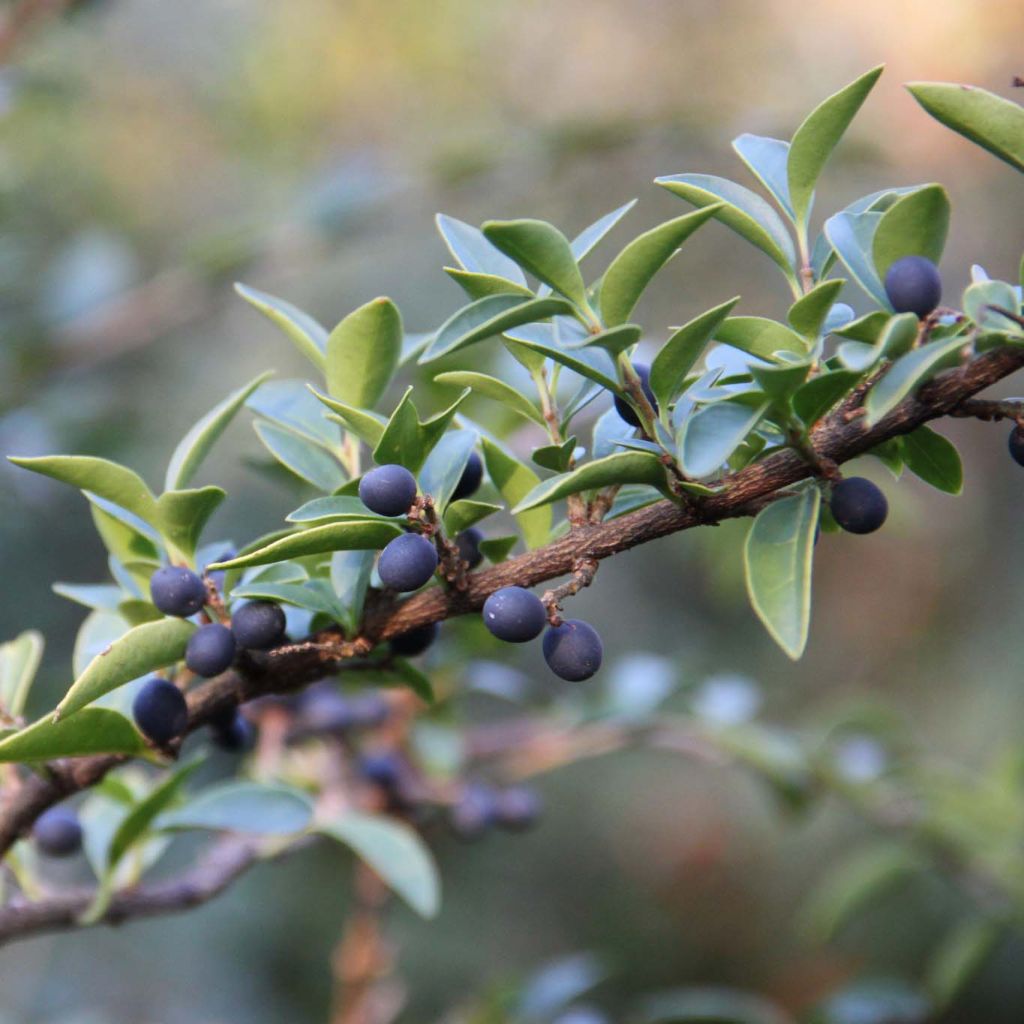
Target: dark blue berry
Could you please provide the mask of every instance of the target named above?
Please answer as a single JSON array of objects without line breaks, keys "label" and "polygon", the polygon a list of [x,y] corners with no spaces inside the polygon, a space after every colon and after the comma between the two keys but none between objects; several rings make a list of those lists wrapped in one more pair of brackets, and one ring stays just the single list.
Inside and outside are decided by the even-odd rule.
[{"label": "dark blue berry", "polygon": [[362,729],[369,729],[378,728],[386,722],[390,715],[390,706],[382,694],[370,692],[357,695],[351,698],[351,711],[354,727]]},{"label": "dark blue berry", "polygon": [[232,614],[231,629],[238,647],[249,649],[264,650],[276,645],[284,639],[286,621],[284,612],[276,603],[265,601],[253,601],[240,607]]},{"label": "dark blue berry", "polygon": [[135,697],[132,708],[134,720],[142,734],[158,745],[164,745],[184,734],[188,723],[188,710],[184,695],[172,682],[161,678],[153,678],[146,682]]},{"label": "dark blue berry", "polygon": [[254,746],[256,737],[255,730],[252,724],[236,708],[230,718],[226,721],[218,723],[212,723],[211,733],[214,743],[220,748],[229,752],[246,752]]},{"label": "dark blue berry", "polygon": [[75,812],[69,808],[57,806],[46,811],[36,820],[32,830],[33,838],[40,852],[52,857],[68,857],[78,852],[82,844],[83,830]]},{"label": "dark blue berry", "polygon": [[1020,465],[1024,466],[1024,429],[1016,425],[1009,435],[1008,442],[1009,451],[1012,458]]},{"label": "dark blue berry", "polygon": [[480,549],[480,544],[484,537],[481,531],[472,527],[470,527],[456,535],[455,542],[460,557],[467,565],[470,570],[474,569],[482,563],[484,555]]},{"label": "dark blue berry", "polygon": [[449,814],[449,823],[455,835],[464,840],[471,841],[482,837],[495,821],[495,794],[491,788],[481,783],[470,782],[463,789],[458,799],[451,808]]},{"label": "dark blue berry", "polygon": [[[653,392],[650,385],[650,366],[640,363],[634,363],[633,368],[640,380],[643,392],[655,413],[658,413],[658,406]],[[620,396],[615,396],[614,401],[614,407],[621,418],[630,425],[636,427],[641,426],[641,422],[634,408]]]},{"label": "dark blue berry", "polygon": [[859,477],[851,477],[843,480],[833,487],[830,503],[830,510],[836,522],[843,530],[856,534],[868,534],[880,528],[885,522],[888,512],[888,503],[883,493],[872,481]]},{"label": "dark blue berry", "polygon": [[486,599],[483,608],[483,621],[490,632],[499,639],[515,643],[527,642],[537,637],[543,630],[548,617],[542,602],[536,595],[521,587],[511,586],[497,590]]},{"label": "dark blue berry", "polygon": [[484,468],[482,460],[476,452],[472,452],[470,455],[459,481],[454,490],[451,497],[452,501],[468,498],[477,491],[482,481]]},{"label": "dark blue berry", "polygon": [[557,676],[568,681],[576,682],[588,679],[596,673],[602,664],[603,648],[599,634],[584,621],[571,619],[563,621],[560,625],[547,630],[542,643],[543,655],[548,665]]},{"label": "dark blue berry", "polygon": [[435,546],[420,534],[406,533],[390,541],[381,553],[378,564],[378,573],[383,584],[391,589],[402,592],[417,590],[430,580],[437,568],[438,558]]},{"label": "dark blue berry", "polygon": [[405,764],[399,755],[391,751],[376,751],[363,754],[360,758],[358,764],[359,769],[364,778],[383,789],[389,791],[397,791],[405,778],[406,770]]},{"label": "dark blue berry", "polygon": [[392,638],[389,642],[392,653],[401,657],[413,657],[423,653],[434,643],[440,631],[440,623],[431,623],[406,632]]},{"label": "dark blue berry", "polygon": [[526,786],[513,786],[500,791],[496,796],[494,812],[495,823],[501,828],[512,832],[524,831],[535,824],[542,812],[542,803],[536,791]]},{"label": "dark blue berry", "polygon": [[218,623],[202,625],[190,636],[186,650],[185,661],[188,668],[199,676],[210,678],[225,672],[233,663],[236,651],[235,635],[227,627]]},{"label": "dark blue berry", "polygon": [[197,574],[186,568],[179,566],[165,566],[154,572],[150,580],[150,591],[153,604],[164,614],[184,618],[196,614],[206,603],[206,590],[203,581]]},{"label": "dark blue berry", "polygon": [[926,317],[937,308],[941,300],[942,284],[938,269],[932,261],[922,256],[908,256],[897,260],[889,267],[885,279],[885,291],[891,305],[896,313],[913,313],[920,318]]},{"label": "dark blue berry", "polygon": [[371,511],[384,516],[400,516],[408,512],[416,496],[417,487],[415,479],[409,470],[398,464],[387,464],[371,470],[361,479],[358,490],[361,501]]}]

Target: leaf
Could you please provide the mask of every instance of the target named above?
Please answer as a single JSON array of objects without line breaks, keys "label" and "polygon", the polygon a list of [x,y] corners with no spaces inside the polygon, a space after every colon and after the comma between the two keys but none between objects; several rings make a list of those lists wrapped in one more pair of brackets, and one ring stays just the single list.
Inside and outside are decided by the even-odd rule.
[{"label": "leaf", "polygon": [[506,279],[518,285],[526,286],[526,279],[517,263],[507,257],[486,239],[479,229],[458,219],[439,213],[434,217],[437,228],[450,252],[464,270],[474,274],[483,274]]},{"label": "leaf", "polygon": [[772,502],[758,514],[747,536],[744,548],[744,560],[748,593],[752,606],[772,637],[789,657],[796,660],[802,655],[807,642],[811,605],[811,574],[815,533],[820,502],[820,490],[814,485],[805,488],[801,493]]},{"label": "leaf", "polygon": [[119,586],[111,584],[76,584],[65,582],[57,582],[50,586],[55,593],[87,608],[111,611],[116,611],[120,603],[124,598],[124,593]]},{"label": "leaf", "polygon": [[413,388],[409,387],[403,396],[374,449],[374,460],[379,465],[394,463],[401,464],[415,474],[419,472],[433,449],[439,442],[462,402],[470,393],[468,389],[464,390],[448,408],[428,420],[421,422],[411,396]]},{"label": "leaf", "polygon": [[1020,309],[1020,300],[1015,289],[1005,282],[990,280],[971,284],[965,291],[963,298],[963,311],[976,325],[984,330],[1021,335],[1022,327],[996,311],[994,307],[1016,312]]},{"label": "leaf", "polygon": [[358,409],[324,395],[309,385],[309,393],[325,406],[333,411],[334,415],[327,414],[327,419],[335,419],[346,429],[355,434],[358,438],[371,447],[375,447],[379,444],[387,425],[388,421],[379,414]]},{"label": "leaf", "polygon": [[785,325],[763,317],[745,316],[741,317],[729,317],[715,330],[715,340],[765,360],[773,360],[778,351],[790,352],[803,356],[807,351],[807,345],[803,338]]},{"label": "leaf", "polygon": [[261,312],[286,333],[301,353],[309,359],[318,370],[324,371],[326,361],[327,331],[316,320],[286,301],[236,282],[235,290],[244,299]]},{"label": "leaf", "polygon": [[641,1010],[634,1018],[634,1024],[794,1024],[793,1018],[776,1005],[761,997],[733,989],[696,986],[657,994],[646,999]]},{"label": "leaf", "polygon": [[830,243],[853,278],[876,303],[886,309],[890,308],[885,291],[876,271],[872,254],[873,238],[883,214],[874,212],[856,214],[844,210],[825,221],[824,231]]},{"label": "leaf", "polygon": [[947,83],[925,82],[907,83],[908,90],[925,110],[942,124],[982,147],[1020,171],[1024,172],[1024,108],[1013,102],[976,87]]},{"label": "leaf", "polygon": [[948,440],[926,426],[921,426],[903,438],[903,461],[908,469],[923,480],[939,490],[953,495],[961,493],[963,482],[963,471],[960,456],[955,446]]},{"label": "leaf", "polygon": [[372,408],[382,397],[397,368],[403,341],[402,319],[399,310],[389,298],[377,298],[359,308],[343,319],[328,337],[326,352],[326,377],[328,394],[344,402],[363,408]]},{"label": "leaf", "polygon": [[637,200],[633,199],[611,212],[600,218],[582,231],[571,242],[571,251],[577,262],[581,262],[603,239],[635,205]]},{"label": "leaf", "polygon": [[23,468],[45,475],[83,490],[91,492],[133,513],[149,524],[155,525],[156,513],[156,499],[141,477],[130,469],[105,459],[86,456],[49,456],[24,458],[9,456],[9,461]]},{"label": "leaf", "polygon": [[789,195],[788,172],[787,168],[790,143],[781,140],[745,133],[736,138],[732,144],[733,148],[751,171],[772,196],[791,220],[796,220]]},{"label": "leaf", "polygon": [[537,353],[551,359],[581,376],[594,382],[616,395],[622,394],[622,389],[616,378],[614,363],[604,350],[589,348],[581,348],[570,351],[559,347],[550,340],[518,333],[505,343],[514,356],[522,349]]},{"label": "leaf", "polygon": [[[483,436],[481,443],[487,474],[509,506],[513,506],[540,483],[540,478],[535,472],[488,438]],[[540,508],[515,516],[527,547],[532,549],[547,543],[550,535],[552,516],[551,508]]]},{"label": "leaf", "polygon": [[698,316],[676,330],[661,349],[651,364],[650,381],[651,387],[661,408],[667,408],[677,396],[687,376],[693,368],[705,347],[739,300],[737,296]]},{"label": "leaf", "polygon": [[277,582],[258,580],[236,586],[232,591],[232,598],[266,600],[288,604],[326,615],[334,621],[339,621],[343,614],[342,606],[336,601],[333,591],[328,582],[322,579],[314,579],[298,583]]},{"label": "leaf", "polygon": [[422,492],[431,496],[438,512],[443,513],[460,480],[477,440],[477,432],[470,430],[456,430],[444,435],[430,453],[423,466],[420,476],[420,484]]},{"label": "leaf", "polygon": [[529,273],[582,308],[587,308],[586,291],[579,268],[568,241],[559,230],[547,222],[531,219],[507,221],[488,221],[481,227],[485,238]]},{"label": "leaf", "polygon": [[830,156],[882,72],[883,67],[878,66],[825,100],[807,117],[794,134],[789,151],[787,165],[789,193],[797,223],[803,225],[808,219],[818,178]]},{"label": "leaf", "polygon": [[183,805],[160,815],[154,823],[154,829],[162,831],[170,830],[201,829],[261,835],[287,835],[303,831],[311,823],[312,806],[301,791],[287,785],[241,781],[221,783],[202,791]]},{"label": "leaf", "polygon": [[23,631],[18,637],[0,645],[0,711],[14,719],[23,713],[28,694],[37,672],[44,650],[45,642],[41,633],[35,630]]},{"label": "leaf", "polygon": [[844,396],[848,393],[860,379],[860,374],[852,371],[837,370],[828,373],[824,373],[807,381],[793,395],[792,403],[794,411],[808,427],[812,426]]},{"label": "leaf", "polygon": [[199,538],[209,518],[226,496],[226,492],[214,485],[197,489],[165,491],[157,501],[157,525],[168,542],[189,559],[193,558]]},{"label": "leaf", "polygon": [[620,484],[647,484],[663,488],[667,488],[666,469],[658,456],[645,452],[634,452],[630,451],[610,455],[587,463],[572,471],[541,482],[522,498],[512,510],[513,514],[518,514],[580,492]]},{"label": "leaf", "polygon": [[444,267],[444,272],[453,280],[461,286],[471,300],[475,300],[493,295],[512,294],[527,298],[532,298],[534,293],[527,287],[497,276],[486,274],[474,273],[461,269],[449,267]]},{"label": "leaf", "polygon": [[479,547],[481,552],[487,560],[494,564],[499,564],[505,560],[515,545],[518,538],[513,535],[509,536],[488,538],[480,542]]},{"label": "leaf", "polygon": [[936,263],[940,261],[947,236],[950,216],[950,205],[947,193],[941,185],[927,185],[900,198],[882,214],[872,239],[872,257],[879,279],[883,281],[890,266],[900,258],[913,255],[926,257]]},{"label": "leaf", "polygon": [[516,1020],[523,1019],[531,1024],[549,1019],[602,982],[608,975],[608,971],[597,957],[589,953],[580,953],[561,958],[541,969],[532,977],[522,993],[516,1009]]},{"label": "leaf", "polygon": [[537,407],[518,390],[505,382],[486,374],[468,371],[454,371],[440,374],[434,378],[435,383],[447,384],[462,388],[469,388],[478,393],[501,403],[517,414],[543,427],[546,425],[543,415]]},{"label": "leaf", "polygon": [[699,207],[719,204],[723,199],[727,205],[718,207],[715,215],[717,219],[770,257],[783,271],[793,287],[799,287],[795,272],[796,254],[791,236],[776,211],[762,198],[750,190],[727,179],[709,175],[693,174],[683,174],[654,179],[656,183]]},{"label": "leaf", "polygon": [[623,324],[604,331],[588,335],[580,342],[566,345],[567,348],[573,349],[589,347],[600,347],[614,357],[636,345],[640,339],[642,332],[642,328],[634,324]]},{"label": "leaf", "polygon": [[787,318],[791,326],[808,341],[813,343],[821,333],[827,317],[845,283],[842,279],[834,279],[820,283],[791,306],[787,314]]},{"label": "leaf", "polygon": [[319,490],[329,492],[334,491],[346,481],[345,473],[336,459],[322,448],[305,438],[266,422],[258,421],[252,425],[262,444],[275,460],[300,479]]},{"label": "leaf", "polygon": [[140,735],[124,716],[114,711],[100,708],[88,708],[75,715],[55,723],[49,715],[24,729],[0,739],[0,762],[23,762],[44,761],[62,757],[76,757],[102,753],[134,755],[144,752],[145,745]]},{"label": "leaf", "polygon": [[678,442],[680,461],[685,475],[698,479],[710,476],[718,472],[729,457],[754,428],[767,409],[767,405],[763,404],[752,408],[732,401],[722,401],[698,410],[684,422]]},{"label": "leaf", "polygon": [[57,706],[55,717],[67,717],[107,693],[141,676],[172,665],[184,657],[186,645],[196,627],[188,621],[174,618],[166,618],[156,622],[142,624],[131,629],[92,659]]},{"label": "leaf", "polygon": [[435,917],[440,907],[440,881],[438,871],[432,855],[418,834],[408,826],[382,816],[371,815],[349,810],[331,820],[318,823],[318,831],[347,846],[418,913],[425,918]]},{"label": "leaf", "polygon": [[375,519],[385,519],[368,510],[357,497],[332,495],[314,498],[301,506],[286,517],[286,521],[299,524]]},{"label": "leaf", "polygon": [[614,327],[626,322],[640,297],[658,270],[674,256],[679,247],[694,231],[723,208],[725,204],[712,204],[658,226],[640,235],[621,250],[609,266],[602,279],[599,299],[602,318],[606,327]]},{"label": "leaf", "polygon": [[272,375],[268,372],[260,375],[227,397],[193,425],[175,449],[167,469],[164,484],[165,490],[183,489],[193,477],[199,466],[238,411],[258,387]]},{"label": "leaf", "polygon": [[944,937],[938,949],[932,956],[927,968],[925,986],[937,1010],[945,1009],[961,994],[978,974],[993,954],[1003,932],[1000,922],[987,918],[975,917],[962,922]]},{"label": "leaf", "polygon": [[941,341],[933,342],[911,351],[896,360],[885,374],[868,392],[865,403],[868,425],[873,426],[894,408],[946,360],[966,345],[963,337],[954,337]]},{"label": "leaf", "polygon": [[468,499],[461,499],[448,505],[444,513],[443,519],[445,530],[450,536],[454,536],[485,518],[503,510],[502,506]]},{"label": "leaf", "polygon": [[343,550],[379,550],[402,531],[393,522],[373,520],[330,523],[291,533],[255,550],[210,566],[211,570],[229,569],[270,564],[304,556]]},{"label": "leaf", "polygon": [[323,407],[319,404],[312,388],[303,380],[270,380],[250,396],[246,404],[252,411],[275,424],[301,436],[330,451],[336,450],[340,444],[340,435],[337,427],[326,420]]},{"label": "leaf", "polygon": [[342,551],[331,554],[330,577],[340,615],[339,619],[349,636],[353,635],[359,626],[376,556],[375,551]]},{"label": "leaf", "polygon": [[534,449],[531,455],[532,461],[543,468],[559,473],[565,472],[570,468],[570,464],[577,447],[577,440],[574,436],[567,439],[564,443],[547,445]]}]

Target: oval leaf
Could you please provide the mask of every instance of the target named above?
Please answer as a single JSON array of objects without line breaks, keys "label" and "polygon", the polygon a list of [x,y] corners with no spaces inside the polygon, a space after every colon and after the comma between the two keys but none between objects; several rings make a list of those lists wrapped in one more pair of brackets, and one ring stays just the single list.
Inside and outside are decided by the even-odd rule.
[{"label": "oval leaf", "polygon": [[312,818],[312,807],[302,791],[280,784],[264,784],[252,782],[228,782],[206,789],[183,805],[159,816],[153,826],[158,830],[203,829],[265,835],[285,835],[304,831]]},{"label": "oval leaf", "polygon": [[63,757],[76,757],[104,753],[133,755],[145,751],[145,743],[133,726],[124,716],[112,710],[99,708],[87,708],[76,715],[54,722],[51,717],[47,717],[20,731],[7,736],[0,743],[0,762],[22,762],[43,761]]},{"label": "oval leaf", "polygon": [[239,295],[266,316],[287,334],[299,350],[322,372],[325,367],[325,357],[328,334],[325,328],[310,316],[286,301],[241,284],[235,284],[235,290]]},{"label": "oval leaf", "polygon": [[732,401],[722,401],[698,410],[683,425],[678,446],[682,468],[688,476],[700,479],[717,473],[729,457],[754,428],[768,406],[762,405],[753,408]]},{"label": "oval leaf", "polygon": [[44,649],[44,639],[41,633],[35,630],[29,630],[0,646],[0,712],[13,718],[22,715],[28,694],[37,672]]},{"label": "oval leaf", "polygon": [[934,342],[909,352],[896,360],[885,374],[869,391],[865,403],[868,425],[874,425],[893,409],[946,360],[967,343],[963,337],[954,337],[938,342]]},{"label": "oval leaf", "polygon": [[442,238],[452,255],[464,270],[473,274],[503,278],[517,285],[525,286],[526,280],[519,266],[492,245],[478,228],[452,217],[439,213],[435,216],[435,223]]},{"label": "oval leaf", "polygon": [[904,464],[917,476],[939,490],[954,495],[961,493],[963,484],[963,467],[957,448],[947,439],[926,426],[921,426],[903,438],[902,456]]},{"label": "oval leaf", "polygon": [[940,261],[947,236],[950,216],[950,201],[942,185],[927,185],[899,199],[883,213],[873,236],[872,247],[873,260],[879,279],[883,281],[890,266],[898,259],[913,255],[924,256],[936,263]]},{"label": "oval leaf", "polygon": [[583,491],[619,484],[646,484],[662,488],[666,488],[666,469],[658,456],[650,453],[629,451],[610,455],[587,463],[577,469],[542,482],[531,490],[513,509],[513,514],[518,514]]},{"label": "oval leaf", "polygon": [[488,221],[481,228],[486,239],[525,270],[581,307],[587,308],[584,282],[569,242],[559,230],[549,223],[532,218],[508,221]]},{"label": "oval leaf", "polygon": [[250,566],[270,564],[302,556],[342,550],[379,550],[402,531],[394,523],[377,520],[330,523],[289,534],[262,547],[231,560],[213,564],[207,568],[214,570],[241,568]]},{"label": "oval leaf", "polygon": [[388,298],[377,298],[359,308],[343,319],[328,337],[326,352],[326,374],[328,394],[342,401],[363,408],[371,409],[382,396],[398,366],[403,340],[402,320],[398,308]]},{"label": "oval leaf", "polygon": [[517,414],[543,427],[546,426],[543,413],[518,390],[505,382],[485,374],[467,371],[454,371],[440,374],[434,378],[435,383],[447,384],[462,388],[469,388],[478,393],[499,402]]},{"label": "oval leaf", "polygon": [[[482,437],[481,444],[488,476],[510,507],[521,501],[541,480],[534,471],[487,437]],[[552,513],[550,508],[538,508],[527,512],[517,514],[516,519],[528,548],[535,548],[547,543],[551,532]]]}]

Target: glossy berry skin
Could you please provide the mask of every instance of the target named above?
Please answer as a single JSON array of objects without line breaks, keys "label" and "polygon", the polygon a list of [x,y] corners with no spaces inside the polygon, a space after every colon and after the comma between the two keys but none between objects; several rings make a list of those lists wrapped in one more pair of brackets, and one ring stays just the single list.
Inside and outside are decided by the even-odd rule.
[{"label": "glossy berry skin", "polygon": [[932,261],[922,256],[907,256],[895,261],[888,269],[885,279],[885,292],[896,313],[913,313],[922,319],[934,311],[941,301],[942,284],[938,269]]},{"label": "glossy berry skin", "polygon": [[874,532],[884,524],[888,513],[888,503],[882,491],[872,481],[859,477],[849,477],[834,486],[830,501],[830,509],[836,522],[843,530],[856,534],[866,534]]},{"label": "glossy berry skin", "polygon": [[253,601],[238,608],[233,614],[231,620],[231,631],[238,647],[247,649],[264,650],[273,647],[284,639],[286,622],[285,614],[278,604],[266,601]]},{"label": "glossy berry skin", "polygon": [[189,639],[186,650],[185,661],[187,667],[201,677],[210,678],[225,672],[233,663],[236,652],[236,642],[232,631],[225,626],[218,623],[202,625]]},{"label": "glossy berry skin", "polygon": [[83,831],[77,816],[72,809],[58,806],[45,811],[36,821],[32,830],[32,836],[40,852],[51,857],[69,857],[78,852],[82,846]]},{"label": "glossy berry skin", "polygon": [[378,572],[383,585],[397,591],[404,592],[417,590],[431,579],[438,566],[438,556],[435,546],[420,534],[406,533],[390,541],[383,550],[378,562]]},{"label": "glossy berry skin", "polygon": [[150,580],[150,593],[153,604],[164,614],[184,618],[192,616],[202,609],[206,601],[206,590],[203,581],[197,574],[182,566],[165,566],[154,572]]},{"label": "glossy berry skin", "polygon": [[488,630],[497,638],[512,643],[523,643],[534,639],[542,632],[547,621],[545,606],[536,595],[521,587],[511,586],[497,590],[486,599],[482,613],[484,622]]},{"label": "glossy berry skin", "polygon": [[602,665],[603,647],[599,634],[588,624],[580,620],[569,619],[562,622],[559,626],[548,629],[543,639],[542,648],[545,660],[553,672],[562,679],[573,682],[583,681],[593,676]]},{"label": "glossy berry skin", "polygon": [[361,479],[358,490],[360,499],[367,508],[380,515],[393,517],[407,514],[416,496],[417,487],[415,479],[409,470],[398,464],[387,464],[371,470]]},{"label": "glossy berry skin", "polygon": [[536,791],[526,786],[513,786],[499,792],[496,797],[494,812],[495,823],[504,830],[515,832],[525,831],[534,825],[540,816],[542,809],[542,803]]},{"label": "glossy berry skin", "polygon": [[1008,446],[1010,454],[1014,461],[1019,465],[1024,466],[1024,429],[1017,425],[1011,432],[1008,439]]},{"label": "glossy berry skin", "polygon": [[188,713],[185,698],[175,685],[166,679],[152,678],[138,692],[132,706],[133,717],[140,732],[154,743],[162,746],[184,734],[188,721]]},{"label": "glossy berry skin", "polygon": [[490,787],[478,782],[471,782],[466,785],[455,804],[451,808],[449,815],[449,823],[453,832],[457,837],[466,841],[473,841],[482,837],[495,822],[495,794]]},{"label": "glossy berry skin", "polygon": [[218,723],[212,723],[211,735],[216,746],[225,751],[233,753],[239,753],[251,750],[255,744],[256,734],[253,726],[236,708],[234,713],[227,719]]},{"label": "glossy berry skin", "polygon": [[[658,406],[653,392],[650,385],[650,368],[647,364],[634,363],[633,368],[640,380],[643,393],[657,415]],[[616,396],[614,400],[614,407],[621,418],[631,426],[640,427],[641,423],[636,411],[623,398]]]},{"label": "glossy berry skin", "polygon": [[472,527],[470,527],[456,535],[455,542],[461,559],[466,562],[469,569],[474,569],[480,565],[484,556],[480,549],[480,542],[485,538],[481,531]]},{"label": "glossy berry skin", "polygon": [[440,623],[431,623],[391,638],[389,642],[392,653],[401,657],[415,657],[425,652],[435,641],[440,631]]},{"label": "glossy berry skin", "polygon": [[472,452],[468,460],[458,483],[451,497],[451,501],[467,498],[474,494],[478,489],[482,481],[484,468],[482,460],[476,452]]}]

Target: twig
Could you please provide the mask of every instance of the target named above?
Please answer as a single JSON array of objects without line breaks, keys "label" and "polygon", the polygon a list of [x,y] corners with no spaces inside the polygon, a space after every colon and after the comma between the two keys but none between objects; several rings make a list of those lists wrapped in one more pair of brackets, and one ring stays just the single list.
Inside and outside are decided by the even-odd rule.
[{"label": "twig", "polygon": [[575,596],[580,590],[590,586],[596,575],[599,564],[596,559],[584,556],[575,563],[569,580],[557,587],[549,590],[542,596],[542,601],[547,610],[549,623],[553,626],[559,626],[562,620],[560,614],[562,602],[567,597]]}]

